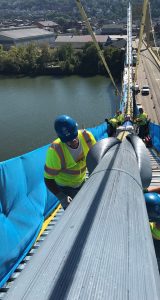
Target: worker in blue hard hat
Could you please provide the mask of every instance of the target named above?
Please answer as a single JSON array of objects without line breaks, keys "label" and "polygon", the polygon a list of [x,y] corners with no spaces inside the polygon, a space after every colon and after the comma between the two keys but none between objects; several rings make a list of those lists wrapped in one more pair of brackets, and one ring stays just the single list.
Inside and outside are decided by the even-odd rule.
[{"label": "worker in blue hard hat", "polygon": [[66,209],[69,204],[80,189],[85,181],[86,177],[86,157],[90,148],[96,143],[94,136],[89,131],[85,130],[78,130],[78,124],[74,119],[69,116],[65,115],[61,115],[56,118],[54,123],[54,127],[58,137],[50,146],[47,152],[44,177],[47,188],[53,193],[55,194],[60,201],[63,208]]},{"label": "worker in blue hard hat", "polygon": [[150,187],[143,192],[145,192],[144,195],[146,203],[146,206],[150,223],[150,224],[152,235],[155,239],[160,240],[160,187],[158,186],[151,187],[153,186]]}]

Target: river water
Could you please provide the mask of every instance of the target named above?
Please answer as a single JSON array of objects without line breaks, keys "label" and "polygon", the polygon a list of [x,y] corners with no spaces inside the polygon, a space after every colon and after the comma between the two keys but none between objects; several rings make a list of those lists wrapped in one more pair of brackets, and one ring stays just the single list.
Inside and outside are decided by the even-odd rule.
[{"label": "river water", "polygon": [[68,114],[73,117],[78,121],[79,127],[89,127],[94,126],[104,121],[105,117],[112,117],[119,105],[119,100],[115,93],[114,88],[110,80],[102,76],[98,76],[86,78],[75,76],[57,78],[50,76],[40,76],[42,77],[30,78],[31,77],[16,78],[0,77],[0,134],[1,140],[0,161],[20,155],[47,144],[51,142],[56,136],[53,127],[53,123],[56,116],[60,114]]}]

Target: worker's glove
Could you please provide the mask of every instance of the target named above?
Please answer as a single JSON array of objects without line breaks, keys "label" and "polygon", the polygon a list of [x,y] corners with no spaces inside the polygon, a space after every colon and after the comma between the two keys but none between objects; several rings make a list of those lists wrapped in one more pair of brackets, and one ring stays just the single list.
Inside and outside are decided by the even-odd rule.
[{"label": "worker's glove", "polygon": [[70,196],[67,196],[67,202],[70,203],[71,203],[72,199]]},{"label": "worker's glove", "polygon": [[62,192],[60,192],[56,195],[57,197],[60,201],[63,208],[66,209],[68,205],[69,205],[72,200],[72,198],[71,197],[66,195]]}]

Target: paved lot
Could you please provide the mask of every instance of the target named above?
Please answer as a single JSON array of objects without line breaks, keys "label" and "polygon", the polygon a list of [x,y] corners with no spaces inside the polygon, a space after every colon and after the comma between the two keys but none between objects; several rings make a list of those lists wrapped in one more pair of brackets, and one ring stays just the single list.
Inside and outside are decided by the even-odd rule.
[{"label": "paved lot", "polygon": [[150,95],[146,96],[142,96],[140,92],[136,98],[137,103],[143,104],[142,105],[144,109],[147,113],[152,122],[159,124],[160,124],[160,70],[154,59],[151,54],[146,48],[143,44],[140,56],[140,62],[138,70],[138,77],[137,81],[139,85],[140,89],[145,85],[149,85],[150,89]]}]

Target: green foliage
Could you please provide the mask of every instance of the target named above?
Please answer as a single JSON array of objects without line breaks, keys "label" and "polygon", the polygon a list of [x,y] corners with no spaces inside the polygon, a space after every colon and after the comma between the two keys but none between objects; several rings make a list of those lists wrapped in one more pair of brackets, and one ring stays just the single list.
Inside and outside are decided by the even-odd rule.
[{"label": "green foliage", "polygon": [[83,51],[82,57],[81,58],[81,62],[79,66],[79,73],[83,75],[95,75],[99,73],[98,66],[99,59],[96,48],[95,47],[93,44],[94,43],[87,43],[84,48]]},{"label": "green foliage", "polygon": [[[46,74],[50,74],[64,74],[62,75],[79,74],[85,76],[89,76],[98,74],[102,74],[107,75],[105,70],[98,56],[97,51],[93,43],[87,43],[83,49],[78,51],[75,51],[70,44],[64,46],[57,49],[52,49],[45,43],[42,48],[38,48],[35,44],[30,44],[26,46],[14,47],[16,46],[11,47],[9,51],[5,51],[1,45],[0,48],[0,73],[7,74]],[[124,52],[120,50],[116,49],[110,47],[104,50],[104,55],[106,59],[108,65],[112,73],[116,78],[120,78],[121,74],[123,70],[124,58]],[[58,73],[57,73],[57,66],[58,68]]]},{"label": "green foliage", "polygon": [[74,56],[74,54],[75,56],[74,51],[71,45],[69,44],[65,46],[61,46],[61,47],[57,49],[55,56],[57,60],[62,61],[66,60],[67,59],[71,60]]},{"label": "green foliage", "polygon": [[115,48],[109,47],[104,51],[104,56],[110,70],[111,70],[113,77],[120,79],[121,78],[121,74],[123,70],[124,64],[124,51]]},{"label": "green foliage", "polygon": [[39,56],[36,62],[38,66],[39,70],[42,70],[43,71],[48,63],[52,61],[52,56],[53,50],[51,50],[49,46],[47,45],[49,44],[44,44],[42,48],[41,47],[41,51],[39,48]]}]

